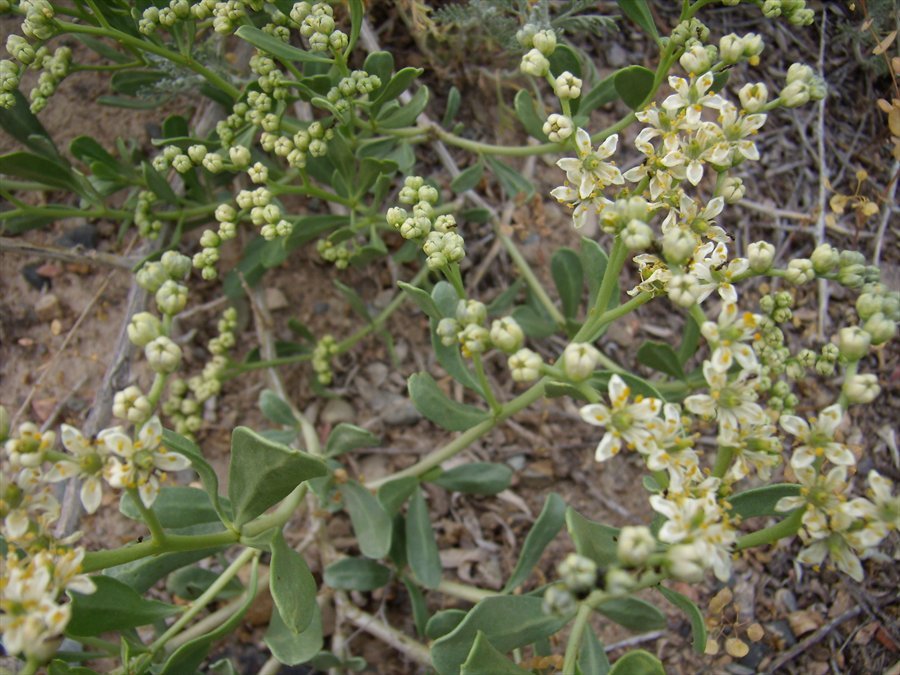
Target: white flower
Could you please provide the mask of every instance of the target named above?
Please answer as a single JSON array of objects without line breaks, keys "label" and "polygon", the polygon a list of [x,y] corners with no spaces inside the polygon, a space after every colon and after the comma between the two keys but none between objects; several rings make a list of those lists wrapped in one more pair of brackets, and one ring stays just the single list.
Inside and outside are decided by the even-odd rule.
[{"label": "white flower", "polygon": [[594,459],[599,462],[605,461],[620,451],[623,441],[630,447],[644,453],[651,451],[654,446],[653,435],[649,427],[650,421],[657,417],[662,408],[662,403],[659,399],[637,396],[634,403],[628,403],[631,391],[619,375],[613,375],[610,379],[608,388],[611,407],[601,404],[590,404],[581,408],[580,413],[583,420],[589,424],[606,428],[607,430],[597,447]]},{"label": "white flower", "polygon": [[107,429],[100,432],[98,439],[108,450],[123,459],[111,458],[104,468],[104,477],[112,487],[120,489],[137,490],[144,505],[149,508],[155,500],[159,492],[161,472],[180,471],[190,466],[190,462],[186,457],[173,452],[162,446],[162,427],[158,417],[153,417],[142,427],[134,441],[118,428]]},{"label": "white flower", "polygon": [[708,242],[698,248],[688,270],[700,281],[700,292],[697,302],[702,303],[713,291],[717,291],[720,297],[727,302],[737,302],[737,295],[732,282],[734,278],[749,270],[749,262],[743,258],[738,258],[728,261],[728,249],[724,243]]},{"label": "white flower", "polygon": [[558,186],[549,193],[560,202],[573,209],[573,223],[576,228],[580,228],[584,226],[590,216],[601,213],[612,201],[597,193],[593,194],[587,199],[581,199],[577,190],[569,186]]},{"label": "white flower", "polygon": [[561,359],[563,369],[567,377],[574,381],[579,381],[584,380],[592,375],[598,363],[600,355],[597,349],[589,344],[585,343],[571,342],[565,349]]},{"label": "white flower", "polygon": [[592,150],[591,139],[587,131],[579,127],[576,133],[576,144],[577,158],[564,158],[557,161],[557,166],[566,171],[568,182],[578,186],[578,197],[583,200],[587,199],[595,192],[603,189],[611,184],[624,184],[624,179],[620,171],[613,163],[604,161],[615,152],[618,140],[618,135],[614,134],[610,136],[594,151]]},{"label": "white flower", "polygon": [[661,105],[671,116],[684,110],[686,124],[691,127],[696,126],[700,120],[700,115],[703,107],[718,109],[723,105],[724,99],[717,94],[707,93],[713,84],[714,76],[712,72],[707,72],[697,78],[691,78],[691,81],[673,76],[669,77],[669,84],[676,92],[665,99]]},{"label": "white flower", "polygon": [[818,418],[811,419],[809,423],[801,418],[793,415],[783,415],[780,419],[780,426],[797,439],[790,462],[794,470],[811,466],[817,459],[826,458],[835,465],[851,466],[856,463],[855,457],[847,446],[835,440],[835,431],[842,421],[844,412],[840,404],[835,404],[823,410]]},{"label": "white flower", "polygon": [[731,465],[726,475],[726,479],[731,482],[735,482],[747,477],[755,470],[761,480],[769,481],[772,469],[782,461],[781,450],[781,444],[776,435],[775,427],[769,423],[757,426],[742,427],[735,433],[726,433],[719,437],[718,442],[720,446],[730,447],[733,453]]},{"label": "white flower", "polygon": [[33,467],[26,467],[17,472],[10,482],[8,468],[4,466],[3,471],[2,491],[0,491],[0,514],[3,518],[2,536],[8,541],[14,543],[24,543],[42,535],[59,516],[59,505],[49,487],[42,483],[40,470]]},{"label": "white flower", "polygon": [[84,437],[79,430],[64,423],[61,427],[62,444],[73,456],[67,459],[57,461],[45,475],[44,480],[50,482],[58,482],[76,476],[82,480],[80,499],[87,513],[92,514],[99,508],[102,496],[102,484],[101,480],[103,469],[109,456],[109,451],[105,445],[96,443]]},{"label": "white flower", "polygon": [[723,372],[727,372],[736,360],[743,369],[754,371],[758,370],[758,362],[754,350],[744,342],[760,339],[757,332],[760,318],[749,312],[740,313],[736,303],[724,303],[716,323],[707,320],[701,327],[701,333],[714,349],[710,360],[714,367]]},{"label": "white flower", "polygon": [[757,395],[754,382],[747,379],[752,375],[748,370],[741,370],[732,380],[727,373],[719,370],[707,359],[703,365],[703,372],[706,380],[710,387],[710,393],[689,396],[684,401],[684,406],[692,413],[706,417],[715,417],[719,422],[720,433],[734,433],[742,426],[751,426],[764,424],[768,419],[760,406],[756,403]]}]

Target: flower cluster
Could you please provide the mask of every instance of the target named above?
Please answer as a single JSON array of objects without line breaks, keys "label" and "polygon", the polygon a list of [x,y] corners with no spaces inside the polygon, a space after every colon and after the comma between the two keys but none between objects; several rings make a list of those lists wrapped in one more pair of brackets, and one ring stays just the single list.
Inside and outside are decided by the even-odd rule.
[{"label": "flower cluster", "polygon": [[465,246],[463,238],[457,231],[457,224],[453,215],[437,213],[435,208],[440,196],[437,189],[425,183],[423,177],[411,176],[405,179],[404,186],[400,191],[398,197],[399,203],[412,207],[411,211],[399,206],[388,209],[386,216],[387,223],[399,232],[403,238],[420,241],[426,257],[426,263],[430,270],[441,271],[465,258]]},{"label": "flower cluster", "polygon": [[488,330],[487,323],[487,309],[482,302],[471,300],[459,300],[455,318],[443,318],[438,324],[436,332],[445,346],[459,345],[464,356],[472,357],[483,353],[493,346],[509,354],[519,351],[524,341],[524,333],[515,319],[509,316],[494,320]]}]

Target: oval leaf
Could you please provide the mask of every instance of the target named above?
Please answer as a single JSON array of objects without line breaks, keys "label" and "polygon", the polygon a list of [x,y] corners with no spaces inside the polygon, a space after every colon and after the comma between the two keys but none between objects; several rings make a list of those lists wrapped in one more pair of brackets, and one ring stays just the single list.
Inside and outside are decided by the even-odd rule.
[{"label": "oval leaf", "polygon": [[354,531],[356,535],[361,552],[368,558],[384,558],[390,549],[391,542],[392,520],[376,498],[370,491],[355,481],[349,481],[341,486],[345,507],[350,516]]},{"label": "oval leaf", "polygon": [[636,650],[626,654],[617,660],[610,671],[610,675],[665,675],[665,671],[660,660],[645,650]]},{"label": "oval leaf", "polygon": [[480,160],[458,174],[451,182],[450,186],[453,191],[457,193],[462,193],[475,187],[480,182],[484,172],[484,162]]},{"label": "oval leaf", "polygon": [[551,260],[551,272],[562,303],[564,317],[571,319],[575,317],[582,298],[583,272],[579,255],[573,249],[562,247],[555,252]]},{"label": "oval leaf", "polygon": [[448,397],[428,373],[418,373],[411,376],[408,381],[408,388],[410,397],[417,410],[428,419],[446,429],[452,431],[464,431],[480,423],[490,419],[490,415],[486,412],[472,406],[456,402]]},{"label": "oval leaf", "polygon": [[292,631],[298,633],[306,629],[309,625],[315,612],[317,591],[315,582],[303,556],[289,547],[285,541],[282,533],[278,532],[271,545],[270,591],[282,619],[287,627]]},{"label": "oval leaf", "polygon": [[520,89],[517,93],[514,99],[514,108],[516,115],[523,126],[528,133],[535,138],[544,142],[549,142],[549,138],[543,131],[543,127],[545,116],[538,112],[534,99],[530,92],[524,89]]},{"label": "oval leaf", "polygon": [[326,443],[325,452],[326,457],[332,457],[364,447],[371,447],[378,446],[381,442],[378,436],[366,430],[352,424],[340,423],[331,432]]},{"label": "oval leaf", "polygon": [[290,405],[271,390],[266,389],[261,392],[259,399],[259,407],[264,416],[269,420],[276,424],[291,427],[297,426],[298,422],[293,413]]},{"label": "oval leaf", "polygon": [[421,488],[417,488],[414,492],[410,501],[407,514],[405,528],[408,563],[418,581],[428,588],[436,588],[441,581],[442,569],[439,551],[426,503]]},{"label": "oval leaf", "polygon": [[362,558],[344,558],[326,567],[323,573],[324,582],[332,588],[346,590],[370,591],[387,585],[391,577],[390,569],[373,560]]},{"label": "oval leaf", "polygon": [[597,523],[582,516],[572,508],[568,508],[566,512],[566,523],[569,534],[575,545],[577,553],[591,559],[601,568],[605,568],[617,560],[617,543],[618,529]]},{"label": "oval leaf", "polygon": [[653,72],[643,66],[633,65],[622,69],[615,74],[614,82],[616,90],[623,101],[631,108],[635,110],[641,108],[653,90],[655,76]]},{"label": "oval leaf", "polygon": [[264,637],[265,644],[280,663],[291,666],[307,662],[319,653],[323,644],[321,613],[317,604],[314,604],[313,616],[307,629],[299,633],[292,631],[285,623],[276,607],[272,613],[269,626]]},{"label": "oval leaf", "polygon": [[660,585],[656,587],[666,599],[686,614],[690,622],[692,631],[692,645],[695,652],[699,654],[704,654],[707,643],[707,634],[704,616],[698,607],[686,596],[664,586]]},{"label": "oval leaf", "polygon": [[800,484],[774,484],[751,489],[728,498],[732,512],[743,518],[766,516],[783,516],[784,512],[775,511],[775,506],[782,497],[796,496],[800,494]]},{"label": "oval leaf", "polygon": [[266,53],[288,62],[333,63],[332,59],[324,57],[296,48],[273,36],[251,25],[246,24],[239,27],[235,32],[237,36]]},{"label": "oval leaf", "polygon": [[631,597],[625,597],[608,600],[598,605],[595,610],[628,629],[637,632],[647,632],[665,628],[667,624],[665,615],[658,609],[645,601]]},{"label": "oval leaf", "polygon": [[493,646],[482,631],[478,631],[472,648],[466,660],[461,667],[461,675],[530,675],[532,671],[523,669],[509,660]]},{"label": "oval leaf", "polygon": [[558,494],[552,493],[547,497],[541,512],[527,536],[515,568],[503,589],[502,593],[508,593],[525,581],[540,558],[549,543],[555,538],[565,521],[566,505],[563,499]]},{"label": "oval leaf", "polygon": [[472,494],[489,495],[497,494],[508,487],[512,478],[512,469],[504,464],[475,462],[453,468],[442,473],[430,481],[448,490]]},{"label": "oval leaf", "polygon": [[134,590],[120,581],[104,576],[91,576],[96,588],[95,592],[88,595],[70,591],[72,614],[71,619],[66,630],[67,634],[84,637],[95,636],[108,631],[122,630],[150,624],[176,614],[181,613],[182,609],[169,604],[153,600],[145,600]]}]

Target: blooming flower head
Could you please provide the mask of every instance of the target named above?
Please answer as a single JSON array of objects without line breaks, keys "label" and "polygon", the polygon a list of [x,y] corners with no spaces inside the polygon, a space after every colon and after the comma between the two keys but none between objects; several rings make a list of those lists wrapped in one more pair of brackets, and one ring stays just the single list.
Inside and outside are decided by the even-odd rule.
[{"label": "blooming flower head", "polygon": [[23,545],[45,533],[49,527],[59,516],[59,505],[48,486],[41,481],[41,474],[38,468],[24,468],[13,474],[3,467],[3,474],[0,480],[0,516],[3,520],[2,534],[7,541]]},{"label": "blooming flower head", "polygon": [[600,191],[610,184],[623,184],[624,180],[620,171],[612,162],[604,161],[615,152],[619,136],[615,134],[609,136],[594,152],[591,142],[590,134],[580,127],[576,133],[576,146],[577,158],[564,158],[557,161],[557,166],[566,171],[568,182],[578,187],[578,197],[583,200],[595,192]]},{"label": "blooming flower head", "polygon": [[165,472],[182,470],[190,466],[190,461],[185,457],[169,450],[162,445],[162,428],[158,417],[152,417],[139,431],[138,438],[133,441],[119,428],[113,428],[102,431],[97,440],[116,456],[111,458],[104,468],[104,477],[112,487],[123,489],[137,489],[143,504],[149,508],[159,494],[160,480],[165,478]]},{"label": "blooming flower head", "polygon": [[753,349],[745,342],[760,339],[758,332],[760,317],[749,312],[740,312],[736,303],[724,303],[716,322],[706,321],[701,327],[701,333],[714,349],[710,360],[714,367],[723,372],[727,372],[735,361],[744,369],[755,371],[758,367],[757,357]]},{"label": "blooming flower head", "polygon": [[689,80],[673,76],[669,77],[669,85],[676,91],[662,102],[662,107],[671,115],[682,113],[685,119],[685,125],[689,127],[695,127],[700,124],[701,112],[704,107],[718,109],[724,104],[724,99],[717,94],[709,93],[714,81],[714,74],[709,71],[700,76]]},{"label": "blooming flower head", "polygon": [[818,418],[813,418],[809,422],[793,415],[783,415],[780,419],[780,424],[785,430],[796,438],[796,442],[791,459],[791,465],[795,470],[811,466],[817,459],[826,458],[835,465],[852,466],[856,461],[854,456],[847,446],[835,440],[835,432],[843,418],[843,409],[839,404],[835,404],[822,411]]},{"label": "blooming flower head", "polygon": [[751,373],[743,369],[733,376],[716,368],[712,361],[706,360],[703,365],[703,372],[711,393],[693,395],[686,398],[684,402],[685,408],[691,412],[706,417],[715,417],[719,424],[719,434],[727,436],[736,433],[739,427],[764,424],[768,419],[760,406],[756,402],[757,396],[754,381],[750,380]]},{"label": "blooming flower head", "polygon": [[590,424],[608,429],[597,447],[595,455],[596,462],[605,461],[620,451],[623,441],[630,447],[645,454],[653,448],[653,435],[647,424],[658,415],[662,408],[662,402],[658,399],[638,396],[633,403],[629,402],[631,391],[619,375],[613,375],[610,379],[608,388],[611,407],[601,404],[590,404],[581,408],[580,413],[583,420]]},{"label": "blooming flower head", "polygon": [[697,248],[693,260],[689,266],[690,273],[700,281],[700,295],[697,302],[702,303],[713,291],[717,291],[720,297],[727,302],[737,302],[737,295],[732,282],[734,278],[749,269],[749,261],[744,258],[736,258],[729,261],[727,246],[723,243],[708,242]]},{"label": "blooming flower head", "polygon": [[44,480],[50,482],[58,482],[77,475],[82,479],[80,494],[81,501],[87,513],[92,514],[99,508],[102,496],[102,473],[109,456],[109,448],[105,445],[85,438],[76,428],[63,424],[61,428],[62,441],[65,448],[71,453],[73,457],[57,461],[45,475]]}]

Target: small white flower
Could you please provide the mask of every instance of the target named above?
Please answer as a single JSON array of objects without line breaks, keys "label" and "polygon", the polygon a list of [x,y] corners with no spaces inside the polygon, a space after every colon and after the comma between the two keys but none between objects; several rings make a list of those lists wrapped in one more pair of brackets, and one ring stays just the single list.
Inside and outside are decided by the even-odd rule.
[{"label": "small white flower", "polygon": [[835,440],[835,432],[843,419],[844,411],[838,403],[823,410],[818,417],[807,421],[793,415],[782,415],[779,421],[782,428],[796,438],[796,442],[791,459],[791,464],[794,469],[804,468],[812,465],[817,459],[826,458],[835,465],[851,466],[856,463],[854,455],[846,445]]},{"label": "small white flower", "polygon": [[610,379],[608,387],[610,407],[603,404],[590,404],[581,408],[580,413],[583,420],[589,424],[607,429],[595,452],[595,460],[599,462],[605,461],[620,451],[624,441],[627,446],[643,453],[649,452],[655,447],[653,435],[650,429],[650,422],[657,417],[662,408],[662,400],[637,396],[634,403],[629,403],[631,391],[619,375],[613,375]]},{"label": "small white flower", "polygon": [[63,424],[61,428],[62,444],[72,455],[71,459],[58,460],[43,478],[48,482],[58,482],[76,476],[82,480],[80,499],[87,513],[92,514],[99,508],[102,497],[102,472],[109,455],[108,449],[103,445],[86,438],[76,428]]},{"label": "small white flower", "polygon": [[701,326],[701,333],[714,349],[710,360],[714,367],[723,372],[727,372],[736,360],[746,370],[754,371],[758,369],[758,362],[754,350],[744,342],[761,339],[757,332],[759,325],[760,317],[749,312],[740,312],[736,303],[724,303],[716,323],[708,321]]},{"label": "small white flower", "polygon": [[710,418],[715,417],[719,424],[720,432],[733,433],[743,426],[754,426],[766,423],[768,419],[760,406],[756,403],[757,395],[754,382],[749,380],[752,374],[746,370],[741,370],[731,379],[728,373],[718,370],[711,361],[707,360],[703,362],[703,372],[710,389],[710,394],[698,394],[687,397],[684,402],[685,408],[695,414]]},{"label": "small white flower", "polygon": [[564,158],[557,161],[557,166],[566,172],[569,183],[578,186],[578,197],[583,200],[587,199],[595,192],[603,189],[611,184],[619,185],[625,183],[620,171],[613,163],[604,161],[615,153],[619,136],[615,134],[610,136],[598,147],[596,151],[592,150],[590,134],[583,129],[579,128],[576,133],[576,144],[577,158]]}]

